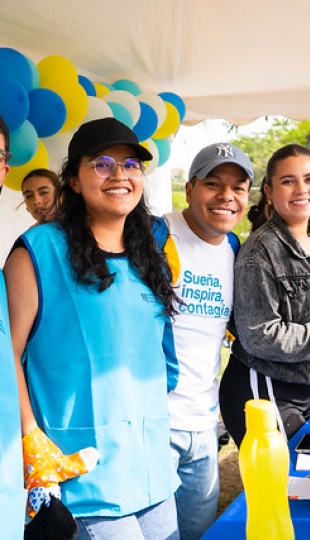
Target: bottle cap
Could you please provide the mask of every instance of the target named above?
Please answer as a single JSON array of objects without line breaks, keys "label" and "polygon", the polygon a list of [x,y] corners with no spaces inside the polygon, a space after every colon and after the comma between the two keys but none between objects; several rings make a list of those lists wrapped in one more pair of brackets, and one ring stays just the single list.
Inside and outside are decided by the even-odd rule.
[{"label": "bottle cap", "polygon": [[277,429],[277,420],[276,416],[275,407],[273,403],[267,400],[261,399],[253,399],[246,402],[245,406],[246,426],[247,430],[264,431],[269,431]]}]

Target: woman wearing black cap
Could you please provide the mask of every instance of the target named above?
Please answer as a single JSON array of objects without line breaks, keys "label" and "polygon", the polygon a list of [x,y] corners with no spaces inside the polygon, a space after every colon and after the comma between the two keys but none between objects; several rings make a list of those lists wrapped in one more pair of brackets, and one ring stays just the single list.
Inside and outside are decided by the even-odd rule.
[{"label": "woman wearing black cap", "polygon": [[[168,389],[175,387],[178,372],[171,349],[165,352],[163,344],[173,310],[174,293],[170,285],[170,272],[152,237],[151,222],[143,196],[143,179],[144,161],[152,159],[152,155],[140,145],[134,133],[112,117],[89,122],[81,126],[69,144],[68,157],[62,171],[56,222],[33,228],[21,236],[6,264],[6,275],[11,316],[12,336],[19,377],[26,481],[30,492],[31,515],[38,510],[42,499],[56,492],[60,481],[63,502],[77,519],[79,531],[77,539],[179,539],[173,494],[179,482],[171,462],[167,405],[167,365],[168,369]],[[21,365],[21,359],[27,346],[27,391]],[[41,454],[44,447],[50,466],[41,459],[39,463],[32,457]],[[75,455],[83,447],[82,454]]]}]

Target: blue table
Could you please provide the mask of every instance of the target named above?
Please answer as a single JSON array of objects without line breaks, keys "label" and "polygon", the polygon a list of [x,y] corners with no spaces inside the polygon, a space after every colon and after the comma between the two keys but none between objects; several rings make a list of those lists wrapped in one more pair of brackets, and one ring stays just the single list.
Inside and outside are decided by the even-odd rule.
[{"label": "blue table", "polygon": [[[237,498],[227,509],[213,525],[201,538],[201,540],[228,540],[246,540],[245,532],[246,522],[246,503],[244,493],[241,493]],[[295,534],[295,540],[310,540],[310,500],[295,500],[290,502],[291,513]],[[299,440],[304,433],[310,433],[310,422],[308,422],[289,440],[290,460],[290,475],[295,476],[307,476],[310,471],[295,471],[297,455],[294,450]]]}]

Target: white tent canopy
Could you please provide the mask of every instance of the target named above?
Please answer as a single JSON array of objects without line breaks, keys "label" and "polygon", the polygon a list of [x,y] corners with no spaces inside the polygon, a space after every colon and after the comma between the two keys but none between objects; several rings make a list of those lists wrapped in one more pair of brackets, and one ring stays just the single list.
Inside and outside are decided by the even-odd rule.
[{"label": "white tent canopy", "polygon": [[260,116],[281,114],[294,119],[310,118],[310,73],[308,56],[310,15],[310,4],[308,0],[220,0],[77,0],[11,0],[0,5],[0,45],[15,48],[35,61],[50,55],[64,55],[75,65],[79,73],[99,82],[113,83],[116,79],[127,77],[137,82],[144,89],[154,92],[170,91],[182,96],[187,106],[186,123],[194,123],[209,118],[224,118],[234,124],[247,123]]},{"label": "white tent canopy", "polygon": [[[0,47],[14,48],[36,63],[47,56],[58,55],[66,58],[73,63],[79,73],[93,81],[110,84],[121,78],[127,78],[137,83],[145,92],[174,92],[184,100],[187,110],[183,123],[194,124],[207,119],[221,118],[235,124],[246,124],[259,117],[269,115],[281,115],[294,119],[310,118],[310,73],[308,56],[310,19],[310,4],[308,0],[190,0],[45,0],[12,0],[0,4]],[[14,211],[21,198],[20,194],[4,188],[0,212],[0,226],[2,233],[0,264],[16,236],[32,222],[24,208]],[[170,182],[169,166],[159,167],[160,178],[146,178],[151,201],[157,211],[166,211],[171,203],[169,196]]]}]

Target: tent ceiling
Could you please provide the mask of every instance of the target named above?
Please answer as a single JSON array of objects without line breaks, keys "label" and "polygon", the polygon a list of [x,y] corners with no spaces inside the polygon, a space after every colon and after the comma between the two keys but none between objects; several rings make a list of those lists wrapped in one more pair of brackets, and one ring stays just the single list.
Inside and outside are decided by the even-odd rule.
[{"label": "tent ceiling", "polygon": [[64,0],[11,0],[0,4],[0,46],[13,47],[36,62],[49,55],[60,55],[69,59],[81,74],[95,81],[113,84],[114,80],[125,77],[135,81],[144,90],[155,92],[171,91],[181,96],[187,105],[186,123],[194,123],[210,118],[223,118],[235,124],[246,123],[260,116],[281,114],[290,118],[301,119],[310,117],[310,88],[309,49],[310,0],[219,0]]}]

